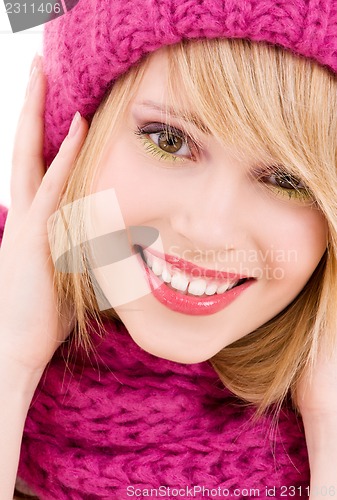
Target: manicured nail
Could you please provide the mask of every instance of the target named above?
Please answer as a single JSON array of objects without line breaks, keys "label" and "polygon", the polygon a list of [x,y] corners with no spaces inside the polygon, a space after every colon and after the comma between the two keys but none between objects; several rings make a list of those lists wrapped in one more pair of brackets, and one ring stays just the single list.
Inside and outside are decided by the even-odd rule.
[{"label": "manicured nail", "polygon": [[42,62],[42,58],[37,52],[32,62],[30,70],[30,76],[28,84],[26,93],[26,97],[29,95],[35,86],[37,80],[39,75],[41,74],[43,65]]},{"label": "manicured nail", "polygon": [[34,67],[31,74],[29,82],[28,91],[28,95],[29,95],[35,86],[38,76],[38,71],[37,67]]},{"label": "manicured nail", "polygon": [[76,134],[79,128],[81,120],[81,114],[77,111],[74,116],[69,129],[68,136],[70,138],[74,137]]},{"label": "manicured nail", "polygon": [[29,74],[31,75],[35,66],[37,65],[39,57],[40,57],[38,53],[39,52],[36,52],[31,64],[30,69],[30,70]]}]

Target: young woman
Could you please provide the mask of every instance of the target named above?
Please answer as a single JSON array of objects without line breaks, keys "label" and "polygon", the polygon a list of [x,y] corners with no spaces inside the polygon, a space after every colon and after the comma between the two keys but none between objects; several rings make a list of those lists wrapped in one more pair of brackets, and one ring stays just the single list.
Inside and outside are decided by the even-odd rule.
[{"label": "young woman", "polygon": [[[289,404],[282,406],[288,393],[303,419],[311,472],[311,496],[332,496],[337,492],[336,413],[337,405],[335,328],[336,268],[336,88],[333,23],[334,1],[325,6],[294,4],[248,3],[180,3],[176,14],[166,5],[91,1],[47,25],[45,32],[45,59],[35,58],[13,154],[12,197],[0,258],[1,393],[7,404],[1,415],[1,484],[3,498],[10,498],[14,486],[22,434],[28,408],[18,475],[40,499],[117,498],[156,496],[212,496],[308,498],[309,492],[307,461],[301,425]],[[69,119],[78,108],[87,120],[77,113],[64,140]],[[255,409],[260,419],[252,423]],[[272,416],[277,408],[277,425]]]}]

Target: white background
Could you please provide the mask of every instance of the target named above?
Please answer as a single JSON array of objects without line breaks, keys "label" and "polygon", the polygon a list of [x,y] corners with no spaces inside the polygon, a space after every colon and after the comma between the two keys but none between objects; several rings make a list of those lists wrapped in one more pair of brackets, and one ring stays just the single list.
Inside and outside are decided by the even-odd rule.
[{"label": "white background", "polygon": [[10,196],[9,191],[10,179],[11,161],[14,138],[17,124],[24,98],[31,62],[36,52],[42,53],[42,36],[43,26],[39,26],[34,28],[13,34],[11,28],[5,9],[4,3],[0,1],[0,72],[1,76],[0,81],[0,204],[4,205],[8,207],[10,203]]}]

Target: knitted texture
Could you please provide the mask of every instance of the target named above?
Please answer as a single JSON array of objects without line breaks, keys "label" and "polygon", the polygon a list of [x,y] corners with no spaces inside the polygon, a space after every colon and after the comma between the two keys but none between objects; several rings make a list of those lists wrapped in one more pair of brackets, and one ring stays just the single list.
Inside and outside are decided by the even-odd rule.
[{"label": "knitted texture", "polygon": [[[59,350],[48,368],[36,392],[28,416],[23,440],[19,474],[38,495],[41,500],[127,500],[136,487],[144,491],[137,498],[149,497],[144,490],[158,487],[185,488],[199,486],[211,489],[228,489],[233,495],[236,488],[243,492],[236,498],[267,498],[266,487],[276,487],[276,499],[291,486],[299,488],[294,498],[307,499],[305,487],[309,484],[308,460],[301,423],[289,409],[282,410],[277,428],[273,429],[271,417],[264,417],[254,425],[250,420],[253,412],[242,404],[224,388],[208,362],[187,365],[164,360],[151,355],[137,346],[122,325],[107,324],[104,340],[97,335],[92,323],[96,354],[89,359],[81,351],[65,365],[64,358],[70,356],[66,349]],[[248,494],[250,488],[259,489],[259,495]],[[205,498],[200,491],[192,498]],[[225,498],[220,492],[210,498]],[[165,498],[178,498],[172,494]]]},{"label": "knitted texture", "polygon": [[45,119],[46,123],[45,152],[46,162],[50,164],[68,130],[72,117],[77,110],[90,121],[103,96],[113,81],[144,56],[165,45],[173,44],[185,39],[225,37],[230,38],[243,38],[277,44],[298,54],[311,58],[337,72],[337,0],[238,0],[81,0],[70,12],[46,24],[44,41],[45,71],[49,80]]}]

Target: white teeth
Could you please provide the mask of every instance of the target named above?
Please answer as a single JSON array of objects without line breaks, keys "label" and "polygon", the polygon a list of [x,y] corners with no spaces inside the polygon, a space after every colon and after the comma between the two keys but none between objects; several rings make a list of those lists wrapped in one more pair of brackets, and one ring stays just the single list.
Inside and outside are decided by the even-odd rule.
[{"label": "white teeth", "polygon": [[224,293],[228,290],[233,286],[235,285],[230,283],[225,283],[227,284],[220,285],[217,290],[217,294],[222,294]]},{"label": "white teeth", "polygon": [[[201,278],[197,279],[190,278],[173,268],[167,267],[167,263],[161,259],[146,253],[145,258],[147,264],[152,270],[154,274],[162,279],[166,283],[170,283],[172,287],[179,291],[184,292],[188,291],[191,295],[200,296],[205,294],[210,296],[216,294],[222,294],[232,289],[238,282],[226,283],[220,284],[216,282],[209,282],[206,280]],[[188,280],[192,279],[192,281]]]},{"label": "white teeth", "polygon": [[205,292],[206,295],[212,295],[216,293],[218,286],[216,283],[211,283],[207,285]]},{"label": "white teeth", "polygon": [[175,273],[172,278],[171,282],[171,286],[176,289],[180,291],[185,292],[189,283],[189,281],[187,277],[181,273]]},{"label": "white teeth", "polygon": [[171,274],[170,274],[166,268],[165,268],[162,273],[161,277],[164,282],[169,283],[171,282],[172,278]]},{"label": "white teeth", "polygon": [[205,292],[207,285],[206,281],[202,279],[196,279],[198,280],[193,280],[190,284],[188,288],[188,292],[194,295],[199,296],[203,295]]},{"label": "white teeth", "polygon": [[164,269],[164,262],[160,259],[153,257],[152,270],[155,275],[160,276],[162,273]]},{"label": "white teeth", "polygon": [[153,256],[150,254],[146,254],[145,256],[144,254],[145,260],[146,262],[149,267],[152,268],[153,260]]}]

